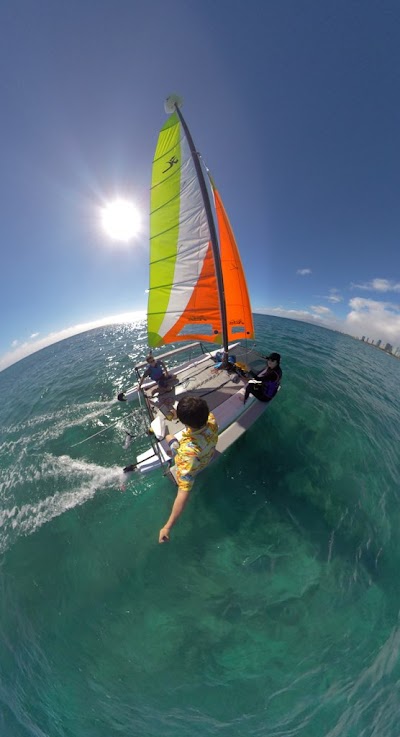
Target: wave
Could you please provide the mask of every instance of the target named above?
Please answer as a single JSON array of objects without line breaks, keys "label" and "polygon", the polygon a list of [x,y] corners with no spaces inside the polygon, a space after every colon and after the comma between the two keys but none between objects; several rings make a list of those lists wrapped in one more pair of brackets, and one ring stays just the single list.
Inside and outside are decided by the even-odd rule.
[{"label": "wave", "polygon": [[31,480],[43,483],[47,478],[57,482],[64,479],[68,482],[72,476],[79,477],[73,487],[67,490],[57,491],[34,503],[23,504],[3,509],[0,513],[0,552],[4,552],[18,536],[31,534],[39,528],[61,514],[85,503],[94,497],[97,492],[120,484],[123,478],[120,467],[106,467],[80,460],[75,460],[66,455],[56,458],[46,453],[39,468],[27,467],[23,471],[17,472],[12,480],[13,485],[27,480],[32,472]]},{"label": "wave", "polygon": [[[116,399],[106,401],[95,401],[87,403],[70,405],[63,408],[63,415],[60,421],[60,410],[31,417],[14,425],[4,426],[0,428],[0,432],[7,434],[19,433],[31,430],[37,426],[47,425],[51,423],[57,423],[57,427],[64,429],[71,426],[71,427],[99,416],[116,405]],[[76,415],[77,412],[86,412],[86,415],[81,416],[70,419],[71,415]]]}]

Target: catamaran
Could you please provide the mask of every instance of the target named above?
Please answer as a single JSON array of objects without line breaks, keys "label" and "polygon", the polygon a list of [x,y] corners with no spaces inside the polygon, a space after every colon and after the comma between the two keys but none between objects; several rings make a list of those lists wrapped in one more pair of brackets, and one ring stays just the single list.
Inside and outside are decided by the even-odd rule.
[{"label": "catamaran", "polygon": [[[182,99],[172,94],[165,102],[165,110],[170,115],[160,131],[152,168],[150,215],[150,273],[147,316],[149,349],[184,342],[183,346],[162,353],[159,358],[174,362],[180,358],[182,362],[173,368],[174,382],[169,391],[154,392],[155,382],[143,381],[143,370],[149,366],[144,362],[135,367],[138,384],[117,396],[121,400],[131,401],[138,397],[150,428],[151,449],[137,456],[135,470],[145,473],[161,466],[175,478],[167,443],[164,439],[166,418],[169,432],[179,438],[184,428],[176,417],[175,407],[186,393],[204,398],[219,424],[219,434],[216,455],[224,452],[255,422],[269,405],[252,398],[244,405],[244,392],[249,371],[258,372],[265,367],[265,361],[253,344],[254,330],[249,294],[239,252],[229,220],[215,183],[196,148],[181,111]],[[213,343],[208,349],[203,343]]]}]

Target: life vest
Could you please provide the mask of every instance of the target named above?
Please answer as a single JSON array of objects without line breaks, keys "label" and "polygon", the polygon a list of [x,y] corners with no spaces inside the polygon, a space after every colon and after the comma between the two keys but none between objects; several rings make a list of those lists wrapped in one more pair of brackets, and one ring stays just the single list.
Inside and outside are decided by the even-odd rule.
[{"label": "life vest", "polygon": [[149,367],[146,372],[150,377],[153,381],[159,381],[160,379],[163,375],[163,369],[160,363],[157,362],[156,364],[149,366]]},{"label": "life vest", "polygon": [[259,377],[262,382],[262,392],[264,396],[270,399],[274,397],[277,392],[280,385],[280,381],[282,376],[282,371],[279,366],[274,369],[268,371],[265,376]]}]

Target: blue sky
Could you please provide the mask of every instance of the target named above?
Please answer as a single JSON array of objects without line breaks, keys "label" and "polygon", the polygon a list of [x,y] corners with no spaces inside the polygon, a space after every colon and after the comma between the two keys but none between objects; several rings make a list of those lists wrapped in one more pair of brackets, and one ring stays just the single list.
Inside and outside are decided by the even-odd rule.
[{"label": "blue sky", "polygon": [[[1,174],[0,369],[46,343],[116,316],[145,309],[148,266],[148,220],[150,167],[158,132],[165,119],[163,99],[175,90],[185,98],[184,112],[197,145],[217,181],[234,228],[245,267],[254,311],[315,321],[357,335],[364,334],[400,345],[400,99],[400,5],[398,1],[250,0],[146,0],[68,0],[14,0],[0,5]],[[99,208],[119,194],[136,202],[143,216],[142,232],[127,246],[111,242],[100,227]]]}]

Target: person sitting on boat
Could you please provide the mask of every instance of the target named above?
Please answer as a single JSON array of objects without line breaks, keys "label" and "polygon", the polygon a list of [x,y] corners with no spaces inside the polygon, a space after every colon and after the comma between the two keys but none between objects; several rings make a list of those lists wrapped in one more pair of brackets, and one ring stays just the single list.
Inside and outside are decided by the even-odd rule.
[{"label": "person sitting on boat", "polygon": [[275,396],[278,390],[282,376],[282,371],[280,365],[281,357],[279,353],[274,352],[266,356],[267,366],[261,371],[257,373],[249,372],[253,378],[249,380],[247,384],[243,401],[246,402],[250,394],[254,395],[259,401],[268,402]]},{"label": "person sitting on boat", "polygon": [[153,355],[149,354],[146,359],[147,363],[149,364],[147,368],[140,379],[138,387],[140,389],[145,378],[148,377],[158,384],[152,388],[151,392],[152,396],[156,392],[164,392],[168,390],[170,381],[175,378],[173,375],[169,374],[167,367],[163,361],[155,359]]},{"label": "person sitting on boat", "polygon": [[175,462],[178,490],[169,519],[159,532],[159,543],[168,542],[171,529],[181,514],[186,504],[196,476],[202,470],[209,464],[213,457],[218,439],[218,426],[214,415],[210,412],[206,401],[201,398],[187,395],[179,401],[176,409],[178,418],[186,427],[179,441],[176,437],[169,434],[165,436]]}]

